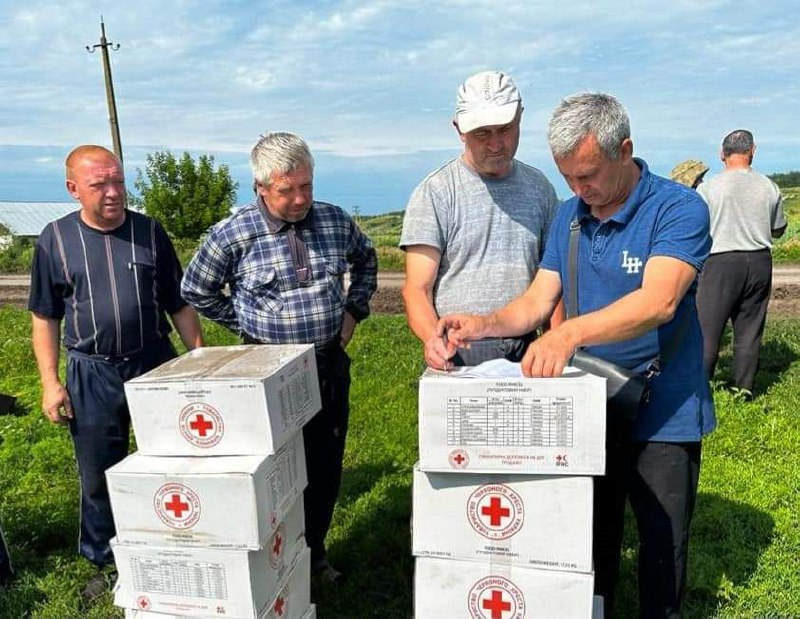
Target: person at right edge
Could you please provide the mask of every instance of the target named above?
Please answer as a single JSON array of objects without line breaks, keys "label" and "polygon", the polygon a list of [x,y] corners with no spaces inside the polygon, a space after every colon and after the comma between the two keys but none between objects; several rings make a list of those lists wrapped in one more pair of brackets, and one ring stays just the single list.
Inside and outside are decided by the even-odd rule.
[{"label": "person at right edge", "polygon": [[533,341],[520,364],[526,377],[559,376],[579,346],[600,358],[635,371],[642,371],[663,353],[665,360],[659,373],[651,378],[651,395],[631,421],[608,406],[606,475],[595,479],[593,547],[596,593],[604,597],[605,617],[613,617],[623,535],[625,500],[629,499],[639,531],[638,565],[639,617],[680,617],[685,593],[689,528],[694,508],[700,471],[701,439],[716,426],[713,401],[702,366],[702,338],[695,308],[696,279],[710,248],[708,211],[697,192],[651,173],[645,161],[634,157],[628,114],[616,97],[600,93],[580,93],[564,99],[552,114],[547,137],[556,165],[575,195],[563,204],[553,221],[540,268],[527,292],[488,316],[460,315],[442,317],[437,330],[447,336],[451,354],[478,338],[526,333],[542,324],[561,298],[571,300],[573,286],[568,259],[572,225],[578,230],[577,283],[577,313]]},{"label": "person at right edge", "polygon": [[733,328],[733,357],[731,367],[732,381],[735,387],[752,395],[772,282],[772,239],[782,237],[787,227],[780,190],[774,182],[751,167],[756,148],[752,133],[746,130],[735,130],[723,138],[720,156],[725,168],[723,172],[700,185],[698,191],[708,204],[713,243],[704,269],[699,278],[697,297],[698,312],[704,339],[704,364],[710,380],[714,376],[722,334],[729,319]]}]

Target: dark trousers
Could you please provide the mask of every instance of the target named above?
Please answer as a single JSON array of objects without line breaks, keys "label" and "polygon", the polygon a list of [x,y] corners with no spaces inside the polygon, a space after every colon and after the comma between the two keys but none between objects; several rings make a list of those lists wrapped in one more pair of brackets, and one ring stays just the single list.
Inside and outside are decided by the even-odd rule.
[{"label": "dark trousers", "polygon": [[116,534],[104,471],[128,456],[130,419],[123,383],[157,366],[175,356],[175,352],[168,340],[160,344],[130,357],[105,357],[68,351],[66,386],[70,397],[74,416],[70,425],[81,488],[80,515],[79,553],[97,566],[101,567],[114,562],[109,540]]},{"label": "dark trousers", "polygon": [[624,524],[624,511],[626,498],[630,501],[637,524],[639,539],[638,577],[640,618],[680,617],[685,591],[689,529],[695,503],[700,467],[701,443],[673,443],[633,441],[629,440],[629,427],[625,424],[610,424],[607,441],[607,464],[605,477],[595,477],[593,549],[595,568],[595,593],[604,597],[605,617],[613,617],[614,597],[619,571]]},{"label": "dark trousers", "polygon": [[475,366],[486,361],[500,358],[504,358],[514,362],[519,362],[523,357],[528,345],[535,337],[532,335],[519,338],[488,338],[472,342],[469,349],[459,349],[451,360],[455,366]]},{"label": "dark trousers", "polygon": [[308,484],[304,492],[304,500],[306,527],[306,540],[310,548],[312,562],[324,557],[326,553],[325,541],[330,525],[341,482],[345,444],[349,418],[350,359],[337,340],[333,344],[315,350],[321,396],[322,408],[303,428]]},{"label": "dark trousers", "polygon": [[[304,494],[305,528],[306,541],[310,549],[312,563],[326,556],[325,539],[328,533],[341,482],[345,445],[349,419],[350,358],[340,344],[340,339],[336,337],[325,345],[315,346],[315,353],[321,398],[321,410],[302,428],[308,481]],[[262,343],[243,333],[243,341],[247,344],[258,344]]]},{"label": "dark trousers", "polygon": [[721,338],[728,319],[733,325],[733,343],[732,380],[737,387],[751,391],[758,366],[759,354],[771,289],[772,275],[772,262],[770,250],[726,252],[709,256],[699,277],[696,302],[704,340],[704,362],[709,378],[713,377],[718,357]]},{"label": "dark trousers", "polygon": [[4,534],[0,529],[0,586],[3,586],[9,583],[13,577],[13,573],[10,556]]}]

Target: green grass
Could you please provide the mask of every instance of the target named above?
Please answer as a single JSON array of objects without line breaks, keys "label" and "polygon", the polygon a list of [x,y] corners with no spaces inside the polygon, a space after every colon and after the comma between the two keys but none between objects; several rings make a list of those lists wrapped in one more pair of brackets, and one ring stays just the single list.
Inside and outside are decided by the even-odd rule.
[{"label": "green grass", "polygon": [[[800,429],[796,408],[800,397],[800,320],[776,320],[769,323],[755,400],[749,401],[721,386],[729,365],[730,347],[723,350],[715,393],[720,427],[704,444],[700,492],[692,532],[686,617],[800,616]],[[353,360],[351,423],[342,489],[328,542],[332,562],[348,573],[348,582],[340,589],[326,588],[315,592],[321,619],[374,617],[403,619],[411,616],[413,559],[410,555],[411,471],[417,457],[416,384],[422,367],[421,348],[408,331],[402,316],[374,316],[360,326],[349,350]],[[86,614],[79,607],[79,592],[92,567],[76,556],[78,487],[68,432],[47,422],[40,411],[38,380],[31,350],[27,312],[3,307],[0,311],[0,392],[18,395],[17,415],[0,417],[0,515],[19,577],[11,588],[0,595],[0,617],[122,617],[108,595]],[[630,526],[626,534],[620,595],[620,617],[635,617],[635,534]],[[234,343],[234,338],[223,329],[205,323],[210,344]]]}]

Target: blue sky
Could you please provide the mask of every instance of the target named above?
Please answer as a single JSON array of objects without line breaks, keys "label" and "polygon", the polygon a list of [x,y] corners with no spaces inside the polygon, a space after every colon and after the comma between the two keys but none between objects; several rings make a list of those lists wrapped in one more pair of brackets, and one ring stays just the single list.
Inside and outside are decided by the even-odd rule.
[{"label": "blue sky", "polygon": [[78,143],[111,143],[100,55],[86,53],[84,46],[98,42],[100,14],[104,16],[107,38],[122,45],[111,57],[126,172],[130,186],[147,153],[157,150],[212,154],[240,182],[239,201],[250,200],[249,149],[262,131],[289,130],[306,138],[316,157],[315,197],[370,214],[402,209],[413,187],[429,172],[459,153],[462,147],[451,125],[456,89],[466,76],[485,69],[501,69],[515,77],[524,98],[523,132],[517,157],[545,171],[563,199],[571,194],[553,165],[546,142],[546,120],[562,97],[578,91],[608,91],[618,96],[630,112],[635,152],[663,175],[684,158],[701,158],[719,172],[718,150],[722,135],[737,127],[753,130],[758,147],[755,166],[766,173],[800,168],[800,139],[797,117],[800,106],[800,25],[795,2],[673,0],[669,2],[587,1],[560,2],[476,0],[377,0],[351,1],[140,0],[136,2],[0,0],[0,84],[0,200],[56,201],[69,199],[63,187],[63,158]]}]

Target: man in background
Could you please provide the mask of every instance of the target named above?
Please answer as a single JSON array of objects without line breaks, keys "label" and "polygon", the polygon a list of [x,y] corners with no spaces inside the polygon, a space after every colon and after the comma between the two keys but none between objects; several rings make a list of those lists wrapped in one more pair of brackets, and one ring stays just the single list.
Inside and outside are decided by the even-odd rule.
[{"label": "man in background", "polygon": [[[262,135],[251,151],[251,166],[257,189],[257,199],[214,227],[187,268],[182,285],[182,294],[201,314],[241,335],[247,344],[314,344],[322,404],[321,410],[303,428],[308,480],[304,496],[306,539],[311,551],[312,573],[317,579],[336,582],[342,574],[329,564],[325,543],[340,486],[349,415],[350,359],[345,350],[358,322],[370,315],[369,301],[377,286],[377,256],[371,242],[342,208],[313,199],[313,158],[305,141],[290,133],[275,132]],[[344,276],[349,272],[350,286],[345,292]]]},{"label": "man in background", "polygon": [[725,167],[724,171],[701,185],[698,190],[707,203],[710,213],[712,244],[710,255],[699,278],[697,305],[704,338],[704,363],[710,379],[714,375],[722,335],[727,322],[731,320],[733,331],[733,357],[731,366],[732,382],[739,389],[752,393],[771,290],[772,274],[771,248],[773,239],[783,235],[787,226],[780,190],[774,182],[751,167],[756,148],[751,131],[739,129],[724,136],[720,155]]},{"label": "man in background", "polygon": [[[79,552],[99,569],[82,592],[84,603],[90,603],[108,588],[114,558],[109,543],[115,531],[104,471],[128,455],[130,420],[123,383],[165,362],[176,354],[171,343],[168,316],[188,349],[203,346],[199,317],[179,295],[182,271],[173,247],[164,229],[153,219],[127,209],[124,171],[117,155],[100,146],[86,145],[74,149],[66,159],[66,189],[80,204],[80,209],[47,225],[39,237],[34,252],[28,308],[32,316],[32,342],[42,385],[42,407],[51,422],[70,426],[81,485]],[[59,378],[60,333],[63,320],[63,341],[67,354],[66,383]]]},{"label": "man in background", "polygon": [[454,126],[464,146],[463,154],[430,174],[413,192],[405,211],[400,247],[406,252],[406,277],[403,293],[409,327],[424,345],[424,357],[428,366],[442,370],[457,365],[474,365],[501,356],[518,362],[533,334],[512,338],[490,338],[448,357],[444,340],[435,334],[438,316],[456,312],[492,312],[522,293],[532,280],[541,258],[550,223],[558,205],[555,189],[540,171],[515,159],[520,137],[522,98],[513,79],[503,72],[489,71],[470,76],[458,89]]}]

